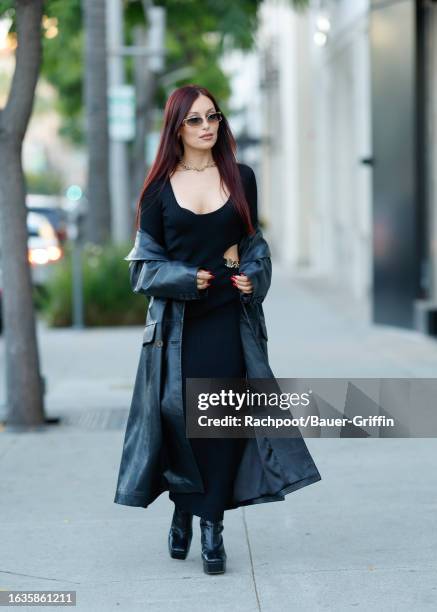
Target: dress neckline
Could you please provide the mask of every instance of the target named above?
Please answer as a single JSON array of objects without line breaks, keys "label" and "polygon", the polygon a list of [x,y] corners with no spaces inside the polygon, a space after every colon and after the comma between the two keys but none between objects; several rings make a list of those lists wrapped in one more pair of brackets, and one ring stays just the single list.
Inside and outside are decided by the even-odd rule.
[{"label": "dress neckline", "polygon": [[181,206],[177,200],[170,178],[167,178],[170,189],[172,197],[175,203],[181,210],[186,211],[190,214],[200,217],[201,216],[207,216],[215,214],[221,210],[226,207],[230,200],[230,195],[225,203],[218,208],[212,211],[205,213],[197,213],[188,208]]}]

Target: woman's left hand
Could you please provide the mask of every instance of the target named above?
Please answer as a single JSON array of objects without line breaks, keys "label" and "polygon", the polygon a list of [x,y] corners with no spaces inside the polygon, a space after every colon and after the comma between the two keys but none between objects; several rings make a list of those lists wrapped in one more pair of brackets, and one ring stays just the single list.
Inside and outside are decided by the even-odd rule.
[{"label": "woman's left hand", "polygon": [[233,285],[244,293],[248,293],[249,294],[253,292],[253,287],[252,283],[249,278],[244,273],[239,275],[233,275],[231,278]]}]

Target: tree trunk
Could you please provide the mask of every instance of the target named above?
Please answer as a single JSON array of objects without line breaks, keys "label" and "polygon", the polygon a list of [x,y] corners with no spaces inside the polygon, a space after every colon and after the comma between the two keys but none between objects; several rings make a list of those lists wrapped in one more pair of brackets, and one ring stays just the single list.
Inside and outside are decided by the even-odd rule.
[{"label": "tree trunk", "polygon": [[106,37],[106,0],[82,0],[85,41],[85,59],[84,100],[86,112],[86,128],[88,155],[88,174],[87,187],[88,209],[86,224],[87,239],[98,244],[102,244],[111,237],[111,216],[109,178],[109,147],[108,124],[107,90]]},{"label": "tree trunk", "polygon": [[17,40],[16,63],[9,96],[5,107],[0,112],[0,240],[4,290],[3,295],[3,313],[6,356],[7,425],[18,426],[32,426],[44,423],[43,388],[40,370],[33,303],[31,275],[28,260],[25,185],[21,158],[22,144],[31,114],[41,61],[41,23],[43,8],[43,0],[16,0]]}]

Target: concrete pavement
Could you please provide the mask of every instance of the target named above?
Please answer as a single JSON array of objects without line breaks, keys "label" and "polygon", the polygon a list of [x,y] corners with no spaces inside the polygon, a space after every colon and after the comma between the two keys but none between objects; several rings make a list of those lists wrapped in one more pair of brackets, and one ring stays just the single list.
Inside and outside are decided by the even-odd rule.
[{"label": "concrete pavement", "polygon": [[[437,456],[434,439],[307,439],[307,443],[322,476],[322,481],[287,496],[284,502],[264,504],[226,512],[224,537],[228,558],[227,574],[214,577],[203,574],[200,558],[198,518],[189,557],[184,561],[169,559],[166,541],[172,508],[166,492],[147,509],[125,507],[112,503],[124,432],[123,425],[132,392],[141,339],[141,327],[77,331],[47,329],[40,323],[38,328],[43,368],[47,381],[46,413],[65,417],[62,424],[39,432],[24,433],[0,432],[0,589],[76,590],[78,609],[90,611],[187,610],[307,611],[330,610],[435,610],[437,605],[436,562]],[[345,298],[339,290],[314,279],[293,277],[274,266],[273,285],[265,304],[271,366],[277,377],[334,376],[436,376],[437,343],[414,332],[371,326],[366,320],[367,307]],[[4,397],[4,386],[1,380],[0,404]],[[3,345],[0,340],[0,356],[3,360]]]}]

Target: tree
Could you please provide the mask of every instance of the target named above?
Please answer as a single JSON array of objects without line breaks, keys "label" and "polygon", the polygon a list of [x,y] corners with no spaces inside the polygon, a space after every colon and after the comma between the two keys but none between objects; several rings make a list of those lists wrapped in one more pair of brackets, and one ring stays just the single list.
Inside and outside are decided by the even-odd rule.
[{"label": "tree", "polygon": [[[228,79],[220,67],[221,54],[225,46],[250,50],[257,24],[257,9],[261,0],[218,0],[181,2],[177,0],[157,0],[153,3],[167,9],[167,22],[166,45],[167,53],[165,73],[173,72],[180,68],[192,66],[191,77],[174,82],[169,86],[178,86],[188,82],[199,82],[212,89],[223,103],[230,94]],[[83,95],[83,0],[46,0],[46,12],[49,17],[58,19],[59,36],[43,40],[44,54],[42,74],[59,92],[58,109],[64,121],[60,132],[79,144],[83,138],[81,118]],[[135,26],[145,26],[144,0],[124,0],[125,38],[127,44],[133,43]],[[158,78],[156,104],[161,107],[167,96],[169,87],[165,75],[160,83]],[[134,81],[134,61],[130,58],[126,60],[128,82]]]},{"label": "tree", "polygon": [[82,0],[83,18],[85,32],[84,93],[86,116],[86,134],[88,158],[88,168],[87,195],[89,203],[87,217],[87,239],[100,245],[110,238],[111,228],[109,174],[109,141],[108,130],[106,48],[106,12],[105,8],[106,0]]},{"label": "tree", "polygon": [[43,0],[15,0],[17,38],[16,63],[11,86],[5,106],[0,111],[0,230],[1,260],[3,275],[3,312],[6,358],[7,424],[14,426],[29,426],[44,423],[43,390],[36,334],[31,275],[28,262],[27,231],[25,195],[26,190],[21,157],[23,141],[32,110],[41,61],[41,25],[43,10]]}]

